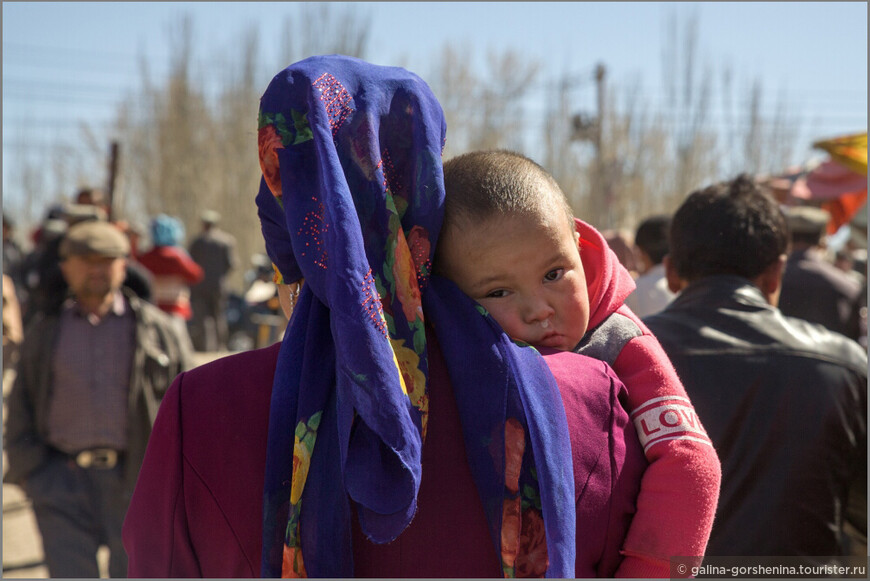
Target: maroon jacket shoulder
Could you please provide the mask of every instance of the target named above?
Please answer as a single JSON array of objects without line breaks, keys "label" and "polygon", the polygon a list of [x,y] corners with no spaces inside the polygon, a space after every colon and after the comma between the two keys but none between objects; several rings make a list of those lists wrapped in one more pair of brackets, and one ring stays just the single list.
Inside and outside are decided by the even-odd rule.
[{"label": "maroon jacket shoulder", "polygon": [[271,391],[280,343],[269,347],[228,356],[179,375],[170,388],[161,405],[124,526],[123,538],[129,557],[129,576],[134,577],[259,577],[262,539],[262,496]]}]

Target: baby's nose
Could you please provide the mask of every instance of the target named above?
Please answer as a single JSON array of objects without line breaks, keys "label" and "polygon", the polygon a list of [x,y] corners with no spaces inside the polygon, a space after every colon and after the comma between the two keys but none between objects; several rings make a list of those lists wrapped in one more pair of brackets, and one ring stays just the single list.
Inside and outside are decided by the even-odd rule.
[{"label": "baby's nose", "polygon": [[526,301],[525,316],[527,324],[540,324],[549,326],[549,320],[555,313],[555,311],[548,301],[539,296],[532,296]]}]

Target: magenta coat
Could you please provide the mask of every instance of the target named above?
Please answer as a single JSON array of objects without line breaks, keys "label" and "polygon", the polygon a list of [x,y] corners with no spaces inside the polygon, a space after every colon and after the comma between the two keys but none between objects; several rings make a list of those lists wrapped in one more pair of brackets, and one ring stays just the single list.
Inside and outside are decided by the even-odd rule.
[{"label": "magenta coat", "polygon": [[[124,526],[123,541],[129,554],[129,577],[259,577],[262,541],[262,496],[270,398],[279,345],[229,356],[178,376],[163,399]],[[416,517],[398,539],[387,545],[373,545],[354,527],[354,558],[357,577],[501,577],[500,561],[489,538],[487,523],[466,459],[457,408],[437,343],[430,337],[430,424],[423,452],[423,474]],[[577,577],[612,576],[621,560],[619,551],[633,514],[645,460],[632,424],[619,401],[625,397],[625,388],[605,363],[572,353],[544,353],[562,393],[570,429],[577,501]]]}]

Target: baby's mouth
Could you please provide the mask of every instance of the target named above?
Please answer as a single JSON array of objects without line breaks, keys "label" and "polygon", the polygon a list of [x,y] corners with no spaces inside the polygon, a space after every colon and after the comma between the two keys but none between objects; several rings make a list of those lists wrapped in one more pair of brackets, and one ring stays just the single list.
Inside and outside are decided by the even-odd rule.
[{"label": "baby's mouth", "polygon": [[557,333],[552,331],[545,334],[532,344],[538,346],[552,348],[560,348],[564,339]]}]

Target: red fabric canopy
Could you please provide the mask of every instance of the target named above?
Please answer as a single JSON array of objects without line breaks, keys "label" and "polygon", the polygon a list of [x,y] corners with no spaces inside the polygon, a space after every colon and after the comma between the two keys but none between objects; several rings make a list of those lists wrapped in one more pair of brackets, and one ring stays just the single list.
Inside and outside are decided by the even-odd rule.
[{"label": "red fabric canopy", "polygon": [[837,198],[845,194],[863,191],[867,191],[867,176],[857,173],[834,161],[826,161],[810,172],[804,177],[798,178],[793,184],[790,192],[792,197],[808,200],[829,200]]},{"label": "red fabric canopy", "polygon": [[858,173],[834,161],[826,161],[803,177],[797,178],[791,188],[790,195],[796,199],[819,202],[821,207],[831,213],[832,218],[828,225],[828,233],[834,233],[844,224],[848,223],[860,208],[866,204],[867,194],[867,176]]}]

